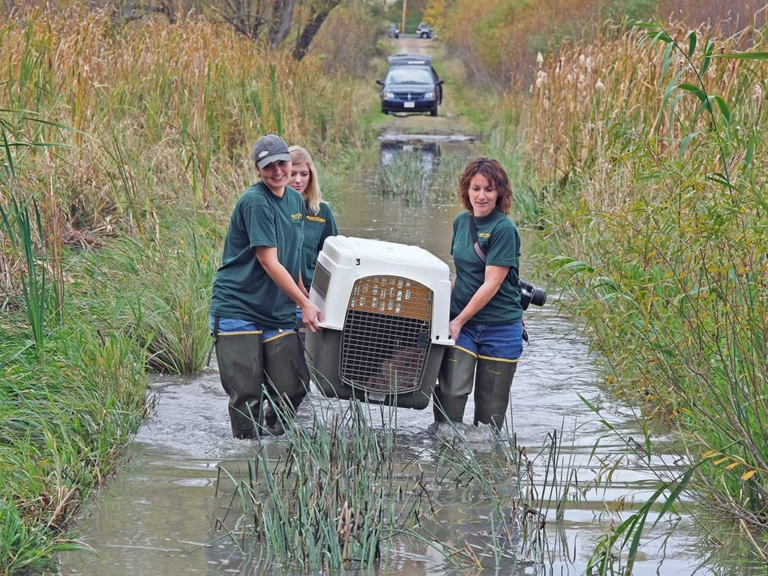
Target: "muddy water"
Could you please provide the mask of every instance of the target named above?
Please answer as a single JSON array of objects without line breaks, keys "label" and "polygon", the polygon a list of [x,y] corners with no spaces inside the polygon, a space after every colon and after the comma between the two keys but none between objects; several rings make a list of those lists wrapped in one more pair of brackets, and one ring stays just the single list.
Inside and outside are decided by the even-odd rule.
[{"label": "muddy water", "polygon": [[[157,377],[153,382],[158,411],[139,431],[116,478],[87,505],[76,527],[82,539],[94,551],[68,554],[62,558],[61,575],[211,575],[268,573],[254,563],[218,530],[215,521],[225,517],[232,496],[231,482],[223,481],[217,486],[220,467],[237,477],[254,454],[254,444],[231,438],[225,397],[214,365],[195,378]],[[582,574],[597,540],[628,513],[620,509],[653,493],[658,480],[613,437],[604,436],[606,429],[579,397],[604,408],[611,424],[629,436],[642,437],[631,411],[607,400],[596,383],[596,372],[586,342],[579,338],[572,323],[556,315],[555,294],[550,294],[550,305],[526,313],[532,343],[526,347],[514,380],[510,419],[518,443],[533,457],[557,434],[563,443],[558,477],[574,474],[583,490],[569,504],[562,520],[557,521],[553,510],[547,512],[547,529],[543,533],[547,560],[504,569],[502,574]],[[334,203],[341,234],[419,245],[448,262],[452,220],[459,210],[453,201],[415,205],[375,194],[365,183],[376,160],[373,154],[368,164]],[[685,509],[671,521],[665,519],[644,537],[634,574],[720,574],[713,568],[699,568],[701,547]],[[456,506],[445,506],[433,527],[444,541],[487,543],[487,519],[483,494],[465,490],[456,496]],[[433,428],[430,408],[422,411],[396,409],[399,444],[414,454],[424,453],[422,465],[428,470],[436,435],[451,433]],[[412,549],[403,544],[393,554],[386,575],[436,575],[446,573],[436,554],[418,546]],[[303,424],[310,425],[312,407],[343,409],[342,403],[312,394],[298,415]],[[487,431],[466,427],[462,431],[479,454],[489,451],[493,443]],[[614,471],[610,483],[602,482],[598,488],[588,486],[600,473],[601,462],[615,462],[620,455],[625,457]],[[660,444],[652,466],[661,473],[674,469],[674,458]],[[534,473],[543,493],[547,456],[542,455],[535,463]],[[468,154],[467,143],[441,144],[440,154]],[[524,254],[532,252],[536,238],[523,233]],[[226,517],[227,525],[239,526],[239,518]],[[523,276],[535,281],[527,272],[523,263]],[[377,409],[370,414],[375,426]],[[471,398],[466,413],[472,414]]]}]

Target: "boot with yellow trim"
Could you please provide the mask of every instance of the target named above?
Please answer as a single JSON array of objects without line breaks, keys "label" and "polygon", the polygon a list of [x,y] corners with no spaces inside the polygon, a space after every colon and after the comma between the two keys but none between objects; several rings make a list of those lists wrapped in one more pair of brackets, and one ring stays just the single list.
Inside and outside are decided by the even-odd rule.
[{"label": "boot with yellow trim", "polygon": [[229,396],[229,413],[233,437],[238,438],[252,438],[256,436],[256,428],[260,421],[261,413],[261,400],[264,371],[262,352],[262,331],[218,333],[215,342],[216,355],[222,387]]},{"label": "boot with yellow trim", "polygon": [[308,391],[310,379],[309,371],[304,356],[304,350],[298,334],[295,330],[290,330],[264,341],[264,359],[265,383],[269,397],[264,413],[264,420],[266,431],[274,436],[278,436],[284,433],[284,426],[292,420]]},{"label": "boot with yellow trim", "polygon": [[454,346],[445,351],[438,375],[438,382],[433,391],[433,410],[435,422],[444,422],[449,421],[462,424],[464,412],[468,397],[472,389],[477,358],[474,354],[460,347]]},{"label": "boot with yellow trim", "polygon": [[474,401],[475,405],[474,424],[488,424],[497,430],[502,430],[509,401],[509,395],[513,379],[517,366],[517,360],[491,359],[479,356],[478,360],[475,384]]}]

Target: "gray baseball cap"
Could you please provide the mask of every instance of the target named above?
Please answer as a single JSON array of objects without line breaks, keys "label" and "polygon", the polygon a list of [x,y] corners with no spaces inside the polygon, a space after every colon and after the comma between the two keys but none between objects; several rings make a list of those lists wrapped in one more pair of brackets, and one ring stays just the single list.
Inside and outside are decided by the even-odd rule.
[{"label": "gray baseball cap", "polygon": [[252,157],[258,168],[262,168],[270,163],[277,161],[284,161],[291,162],[291,157],[286,142],[279,136],[272,134],[266,134],[257,140],[253,148]]}]

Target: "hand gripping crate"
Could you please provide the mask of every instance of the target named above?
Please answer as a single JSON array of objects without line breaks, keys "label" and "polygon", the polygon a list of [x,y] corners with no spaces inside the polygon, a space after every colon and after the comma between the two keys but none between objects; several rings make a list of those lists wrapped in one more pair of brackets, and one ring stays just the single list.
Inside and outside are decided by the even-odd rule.
[{"label": "hand gripping crate", "polygon": [[453,344],[448,331],[451,287],[448,265],[421,247],[351,237],[337,236],[326,239],[315,270],[309,299],[321,309],[324,319],[318,332],[306,334],[307,359],[314,382],[325,396],[343,399],[355,398],[364,402],[419,409],[426,408],[432,395],[444,351]]}]

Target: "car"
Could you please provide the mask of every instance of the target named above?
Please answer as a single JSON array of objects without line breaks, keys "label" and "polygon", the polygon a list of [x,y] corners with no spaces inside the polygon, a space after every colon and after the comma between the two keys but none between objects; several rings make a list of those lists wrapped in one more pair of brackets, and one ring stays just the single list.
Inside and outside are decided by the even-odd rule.
[{"label": "car", "polygon": [[389,56],[388,60],[390,67],[395,66],[425,66],[429,67],[437,86],[438,98],[438,104],[442,104],[443,90],[443,84],[440,80],[439,76],[432,64],[432,57],[427,55],[415,54],[401,53],[395,55]]},{"label": "car", "polygon": [[381,99],[381,111],[385,114],[397,112],[402,113],[428,113],[432,116],[438,116],[438,107],[442,98],[442,90],[443,80],[438,78],[437,74],[431,65],[431,61],[419,56],[420,61],[416,62],[414,58],[407,57],[394,64],[390,61],[390,67],[384,80],[379,79],[375,80],[382,88],[380,93]]},{"label": "car", "polygon": [[389,28],[388,34],[390,38],[394,38],[395,39],[399,38],[399,30],[398,26],[394,23],[390,23]]},{"label": "car", "polygon": [[429,39],[433,38],[433,33],[432,29],[423,22],[422,22],[417,26],[416,33],[420,38]]}]

